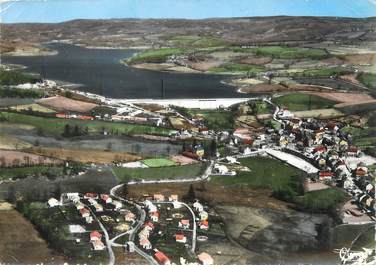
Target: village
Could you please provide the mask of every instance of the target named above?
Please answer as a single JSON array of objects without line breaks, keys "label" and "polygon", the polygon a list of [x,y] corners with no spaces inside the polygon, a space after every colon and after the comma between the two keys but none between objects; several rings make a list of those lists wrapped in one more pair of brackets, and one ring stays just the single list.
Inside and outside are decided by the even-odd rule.
[{"label": "village", "polygon": [[[69,255],[113,265],[121,255],[137,254],[151,264],[212,265],[221,260],[222,251],[202,251],[198,245],[211,239],[210,215],[216,214],[214,208],[205,200],[206,196],[194,197],[194,187],[189,197],[170,192],[146,193],[133,197],[118,191],[139,186],[176,183],[191,187],[193,182],[203,186],[227,183],[231,186],[246,181],[252,182],[253,172],[259,172],[257,161],[252,159],[264,158],[271,162],[296,170],[296,175],[288,176],[281,172],[276,177],[291,178],[284,187],[274,188],[272,183],[260,183],[259,187],[273,187],[270,197],[295,205],[299,210],[324,213],[336,210],[341,224],[360,225],[375,224],[375,196],[374,167],[376,161],[367,147],[358,148],[352,133],[367,125],[368,120],[361,115],[374,108],[374,102],[367,93],[343,92],[317,92],[320,96],[307,92],[226,99],[187,99],[173,100],[161,99],[127,100],[107,98],[96,94],[63,88],[51,80],[16,86],[23,91],[42,90],[43,94],[28,104],[14,103],[0,107],[0,119],[7,135],[3,142],[1,164],[6,170],[21,170],[21,173],[5,175],[0,183],[17,185],[22,179],[47,177],[50,182],[64,176],[67,180],[85,176],[89,177],[106,172],[116,181],[101,189],[99,184],[85,186],[62,192],[59,188],[47,201],[48,210],[38,202],[50,192],[40,195],[37,200],[20,207],[20,211],[38,227],[44,222],[32,215],[33,210],[56,218],[48,221],[49,230],[45,232],[47,239],[52,235],[63,242],[58,248]],[[295,98],[308,102],[305,110],[296,110],[290,101]],[[17,205],[31,197],[9,192],[9,197]],[[306,199],[309,195],[328,190],[328,204],[316,197]],[[33,142],[17,130],[18,126],[30,127]],[[27,170],[39,166],[46,167],[46,173],[37,174]],[[359,97],[359,103],[356,107],[343,101],[351,97]],[[321,103],[328,94],[337,100]],[[343,256],[344,249],[340,257],[349,261],[350,252]],[[147,153],[142,148],[148,144],[153,147]],[[362,254],[367,261],[371,254],[367,251]],[[268,75],[259,77],[267,83]],[[232,203],[231,198],[227,198],[226,203]],[[332,193],[339,197],[332,200]],[[126,140],[133,145],[123,144]],[[58,228],[60,235],[53,230]]]},{"label": "village", "polygon": [[[169,179],[161,177],[156,179],[137,179],[128,181],[128,184],[197,181],[209,181],[214,176],[221,176],[227,178],[237,178],[237,172],[252,169],[242,166],[238,159],[249,157],[264,156],[279,160],[305,172],[304,189],[309,192],[337,187],[346,191],[350,199],[343,207],[341,217],[344,224],[366,224],[375,222],[375,189],[373,172],[367,168],[374,163],[374,159],[352,144],[351,135],[342,131],[346,124],[342,122],[297,117],[290,111],[273,103],[269,97],[250,100],[270,106],[273,123],[261,130],[252,130],[248,128],[237,128],[233,132],[209,130],[205,125],[205,119],[201,117],[186,117],[171,106],[166,107],[161,111],[153,112],[132,104],[120,104],[119,109],[109,104],[122,114],[84,115],[76,111],[61,111],[55,115],[60,119],[99,120],[117,123],[131,120],[127,117],[145,115],[149,117],[141,120],[133,118],[132,123],[147,124],[159,127],[170,121],[174,129],[164,136],[142,135],[146,138],[155,137],[159,139],[179,140],[197,138],[190,144],[184,145],[178,160],[174,160],[186,163],[206,163],[206,170],[194,178]],[[205,208],[199,201],[191,202],[180,201],[177,194],[146,194],[141,198],[130,200],[117,195],[116,191],[126,184],[121,184],[112,189],[110,194],[86,193],[63,193],[60,198],[50,198],[47,203],[50,208],[61,207],[74,207],[81,218],[79,222],[67,224],[77,246],[84,244],[89,245],[93,252],[109,251],[109,264],[116,264],[112,248],[119,248],[131,253],[135,252],[146,258],[150,264],[197,264],[210,265],[215,263],[210,253],[196,253],[197,230],[204,231],[209,229],[209,216]],[[157,168],[169,160],[160,158],[133,162],[117,161],[112,162],[125,170],[135,168],[154,168],[153,163],[161,163]],[[37,103],[46,108],[49,101],[55,102],[56,97],[42,99]],[[76,101],[58,96],[59,103]],[[115,133],[102,128],[100,133],[106,135]],[[209,149],[204,147],[203,142],[208,140],[212,143]],[[218,145],[223,145],[227,152],[220,154]],[[166,112],[175,116],[166,118]],[[206,240],[201,235],[200,240]]]},{"label": "village", "polygon": [[[36,103],[44,107],[60,108],[62,112],[54,114],[59,118],[66,119],[97,120],[112,122],[123,122],[139,124],[148,124],[158,127],[173,126],[166,136],[157,136],[142,134],[144,138],[175,141],[185,139],[195,139],[191,145],[184,146],[181,153],[182,157],[175,157],[175,162],[192,163],[209,159],[204,149],[203,141],[212,141],[209,152],[213,153],[209,157],[214,158],[209,166],[211,171],[204,178],[217,174],[227,176],[236,176],[236,170],[231,170],[231,165],[237,164],[236,158],[259,155],[267,155],[283,161],[306,172],[306,189],[311,190],[324,189],[333,185],[345,189],[358,207],[348,204],[348,222],[356,222],[365,213],[373,218],[375,211],[374,194],[375,190],[372,172],[366,167],[373,164],[374,158],[363,154],[361,149],[353,145],[351,133],[345,133],[342,129],[346,127],[345,123],[332,121],[328,119],[320,120],[313,118],[296,118],[292,112],[273,103],[270,98],[244,99],[269,105],[274,111],[271,115],[274,122],[263,130],[253,130],[244,127],[235,129],[231,135],[226,131],[209,130],[205,123],[205,117],[197,115],[192,118],[185,116],[177,111],[181,108],[170,105],[165,107],[155,104],[144,104],[143,108],[132,103],[116,102],[87,93],[74,91],[74,93],[90,98],[100,99],[106,109],[106,114],[91,116],[82,114],[83,110],[75,108],[83,108],[88,105],[86,112],[98,106],[93,103],[81,102],[60,96],[41,99]],[[147,167],[148,163],[122,163],[121,166],[127,168]],[[225,155],[218,152],[217,147],[220,143],[224,144],[228,151]],[[113,129],[111,131],[103,127],[100,132],[105,135],[115,133]],[[26,111],[34,112],[31,105]],[[61,105],[67,105],[57,107],[53,105],[57,102]],[[151,107],[158,108],[151,110],[146,109]],[[220,108],[225,108],[221,104]],[[225,164],[230,164],[229,168]]]}]

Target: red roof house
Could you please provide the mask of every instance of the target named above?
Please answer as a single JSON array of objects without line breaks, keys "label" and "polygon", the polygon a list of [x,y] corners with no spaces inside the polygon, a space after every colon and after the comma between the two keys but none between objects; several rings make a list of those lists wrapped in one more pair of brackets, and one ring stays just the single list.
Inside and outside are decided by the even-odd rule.
[{"label": "red roof house", "polygon": [[159,264],[166,265],[167,265],[171,264],[170,260],[163,252],[159,251],[154,254],[155,258]]},{"label": "red roof house", "polygon": [[91,241],[100,240],[102,238],[102,234],[95,230],[96,231],[92,231],[90,234],[90,239]]}]

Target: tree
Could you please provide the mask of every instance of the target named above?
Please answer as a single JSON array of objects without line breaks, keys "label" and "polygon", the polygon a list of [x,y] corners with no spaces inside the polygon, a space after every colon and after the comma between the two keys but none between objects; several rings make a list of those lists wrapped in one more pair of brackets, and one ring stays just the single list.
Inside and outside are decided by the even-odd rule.
[{"label": "tree", "polygon": [[7,165],[6,160],[4,156],[1,156],[0,159],[0,166],[2,167],[6,167],[6,163]]},{"label": "tree", "polygon": [[192,145],[192,146],[194,149],[197,145],[197,140],[194,138]]},{"label": "tree", "polygon": [[210,146],[210,154],[213,158],[216,154],[217,150],[217,143],[215,139],[212,139]]},{"label": "tree", "polygon": [[122,196],[127,197],[129,191],[128,190],[128,184],[125,182],[122,187]]},{"label": "tree", "polygon": [[34,142],[34,146],[39,146],[40,144],[39,140],[37,138]]},{"label": "tree", "polygon": [[140,144],[136,144],[135,147],[135,153],[138,154],[141,152],[141,148]]},{"label": "tree", "polygon": [[182,152],[185,152],[186,150],[186,143],[184,140],[182,148]]},{"label": "tree", "polygon": [[166,151],[168,155],[170,155],[171,149],[172,148],[168,145],[166,148]]},{"label": "tree", "polygon": [[64,131],[62,135],[65,137],[70,137],[71,135],[71,128],[69,124],[66,124],[64,127]]},{"label": "tree", "polygon": [[107,145],[107,149],[105,150],[110,151],[112,150],[112,142],[109,142]]},{"label": "tree", "polygon": [[16,167],[20,166],[21,162],[21,160],[17,158],[16,157],[13,161],[13,166]]},{"label": "tree", "polygon": [[29,156],[25,156],[23,157],[24,163],[27,167],[28,166],[30,165],[30,157]]},{"label": "tree", "polygon": [[81,135],[80,131],[80,127],[79,129],[78,125],[75,125],[74,129],[73,136],[80,136]]},{"label": "tree", "polygon": [[189,201],[194,201],[195,199],[196,198],[194,189],[193,184],[190,184],[188,192],[185,197],[186,200]]}]

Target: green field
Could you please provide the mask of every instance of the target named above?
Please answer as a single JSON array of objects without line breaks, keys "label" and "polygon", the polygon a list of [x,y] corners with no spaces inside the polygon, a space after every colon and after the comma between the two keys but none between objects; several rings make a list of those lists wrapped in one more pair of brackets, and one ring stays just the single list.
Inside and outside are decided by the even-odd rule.
[{"label": "green field", "polygon": [[175,162],[169,159],[161,158],[157,158],[153,159],[148,159],[142,160],[142,164],[143,163],[149,167],[162,167],[175,166],[176,164]]},{"label": "green field", "polygon": [[104,129],[110,133],[131,135],[136,134],[151,134],[167,136],[171,130],[164,128],[145,125],[130,124],[113,122],[97,121],[69,120],[57,118],[41,117],[15,113],[5,112],[0,112],[0,118],[3,120],[9,121],[10,123],[31,125],[35,127],[40,131],[47,134],[56,136],[60,136],[63,134],[65,126],[68,124],[73,127],[77,125],[82,128],[86,128],[87,127],[89,134],[100,134]]},{"label": "green field", "polygon": [[175,48],[160,48],[162,49],[157,49],[144,51],[136,54],[125,61],[129,64],[138,63],[161,63],[165,62],[168,57],[172,55],[179,55],[185,52],[186,51],[185,49]]},{"label": "green field", "polygon": [[320,97],[312,95],[300,93],[291,93],[293,94],[289,94],[274,98],[273,99],[272,101],[276,104],[282,107],[284,107],[291,111],[302,111],[314,109],[320,109],[329,108],[333,107],[336,103],[336,102]]},{"label": "green field", "polygon": [[208,71],[213,73],[228,74],[249,74],[251,75],[263,72],[266,69],[263,67],[254,65],[244,64],[232,63],[228,63],[221,66],[217,67],[210,68]]},{"label": "green field", "polygon": [[202,115],[204,119],[204,124],[209,128],[207,129],[216,130],[233,130],[234,128],[234,115],[232,112],[224,110],[198,109],[186,109],[187,113],[189,117],[192,117],[196,115]]},{"label": "green field", "polygon": [[19,98],[39,98],[43,97],[44,93],[44,91],[40,89],[30,89],[12,88],[8,88],[0,87],[0,97]]},{"label": "green field", "polygon": [[329,209],[332,209],[342,202],[346,199],[346,195],[343,191],[336,188],[330,188],[328,189],[308,192],[303,195],[305,196],[300,196],[295,198],[294,200],[298,207],[309,211],[313,210],[316,211],[325,211]]},{"label": "green field", "polygon": [[12,70],[10,71],[0,70],[0,85],[5,85],[5,86],[22,84],[25,83],[34,83],[38,80],[36,78],[28,74],[23,73],[19,71]]},{"label": "green field", "polygon": [[368,73],[362,73],[358,75],[357,79],[371,90],[371,94],[375,97],[376,97],[376,74]]},{"label": "green field", "polygon": [[115,174],[119,180],[123,182],[133,180],[155,180],[164,179],[187,178],[196,177],[201,175],[207,167],[207,163],[196,163],[196,164],[180,166],[157,167],[153,168],[129,168],[113,167]]},{"label": "green field", "polygon": [[332,188],[325,190],[304,193],[303,183],[304,179],[303,172],[297,169],[272,158],[262,157],[253,157],[251,158],[239,159],[242,165],[247,166],[252,171],[246,172],[239,172],[237,176],[233,177],[213,176],[211,178],[211,183],[223,185],[245,185],[250,187],[271,189],[273,192],[273,196],[284,201],[295,203],[298,208],[308,211],[320,212],[327,211],[332,209],[345,199],[345,193],[337,189]]},{"label": "green field", "polygon": [[305,58],[316,59],[321,59],[325,58],[329,56],[325,50],[321,49],[300,48],[294,47],[272,46],[267,46],[263,47],[239,48],[241,47],[232,48],[232,51],[242,53],[250,53],[259,56],[266,56],[279,59],[301,59]]},{"label": "green field", "polygon": [[226,41],[218,38],[211,37],[207,37],[195,36],[185,35],[187,36],[174,36],[170,39],[171,43],[175,46],[184,47],[195,47],[199,48],[212,47],[221,47],[229,45],[230,44]]},{"label": "green field", "polygon": [[272,113],[273,112],[273,108],[270,104],[263,101],[250,101],[248,104],[251,110],[251,113],[249,114],[255,115],[259,115]]},{"label": "green field", "polygon": [[10,178],[15,179],[24,178],[28,176],[46,176],[49,178],[55,178],[58,176],[62,176],[63,174],[63,167],[59,167],[39,166],[32,166],[28,167],[24,167],[6,168],[0,168],[0,180],[3,179],[8,179]]},{"label": "green field", "polygon": [[211,182],[216,184],[227,185],[245,185],[257,188],[266,188],[274,190],[284,189],[289,186],[291,177],[296,176],[302,175],[302,171],[287,165],[275,159],[264,157],[254,157],[250,158],[240,159],[239,160],[243,166],[247,166],[250,170],[250,171],[239,172],[236,177],[229,177],[215,176],[211,177]]}]

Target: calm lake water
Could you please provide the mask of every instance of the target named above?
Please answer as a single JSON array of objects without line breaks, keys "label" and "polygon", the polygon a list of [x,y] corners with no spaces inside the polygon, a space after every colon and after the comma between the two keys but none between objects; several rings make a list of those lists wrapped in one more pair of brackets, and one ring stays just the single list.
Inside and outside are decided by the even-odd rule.
[{"label": "calm lake water", "polygon": [[48,56],[2,56],[2,63],[18,64],[26,66],[29,71],[37,73],[44,73],[47,79],[59,80],[76,84],[82,84],[81,90],[103,95],[108,97],[117,98],[162,98],[162,78],[164,84],[165,94],[165,98],[202,98],[233,97],[245,97],[250,95],[236,93],[236,88],[220,83],[224,76],[200,74],[172,73],[166,73],[132,68],[120,64],[120,60],[130,56],[137,51],[131,50],[99,49],[88,49],[72,45],[57,43],[47,45],[47,46],[58,51],[58,55]]}]

